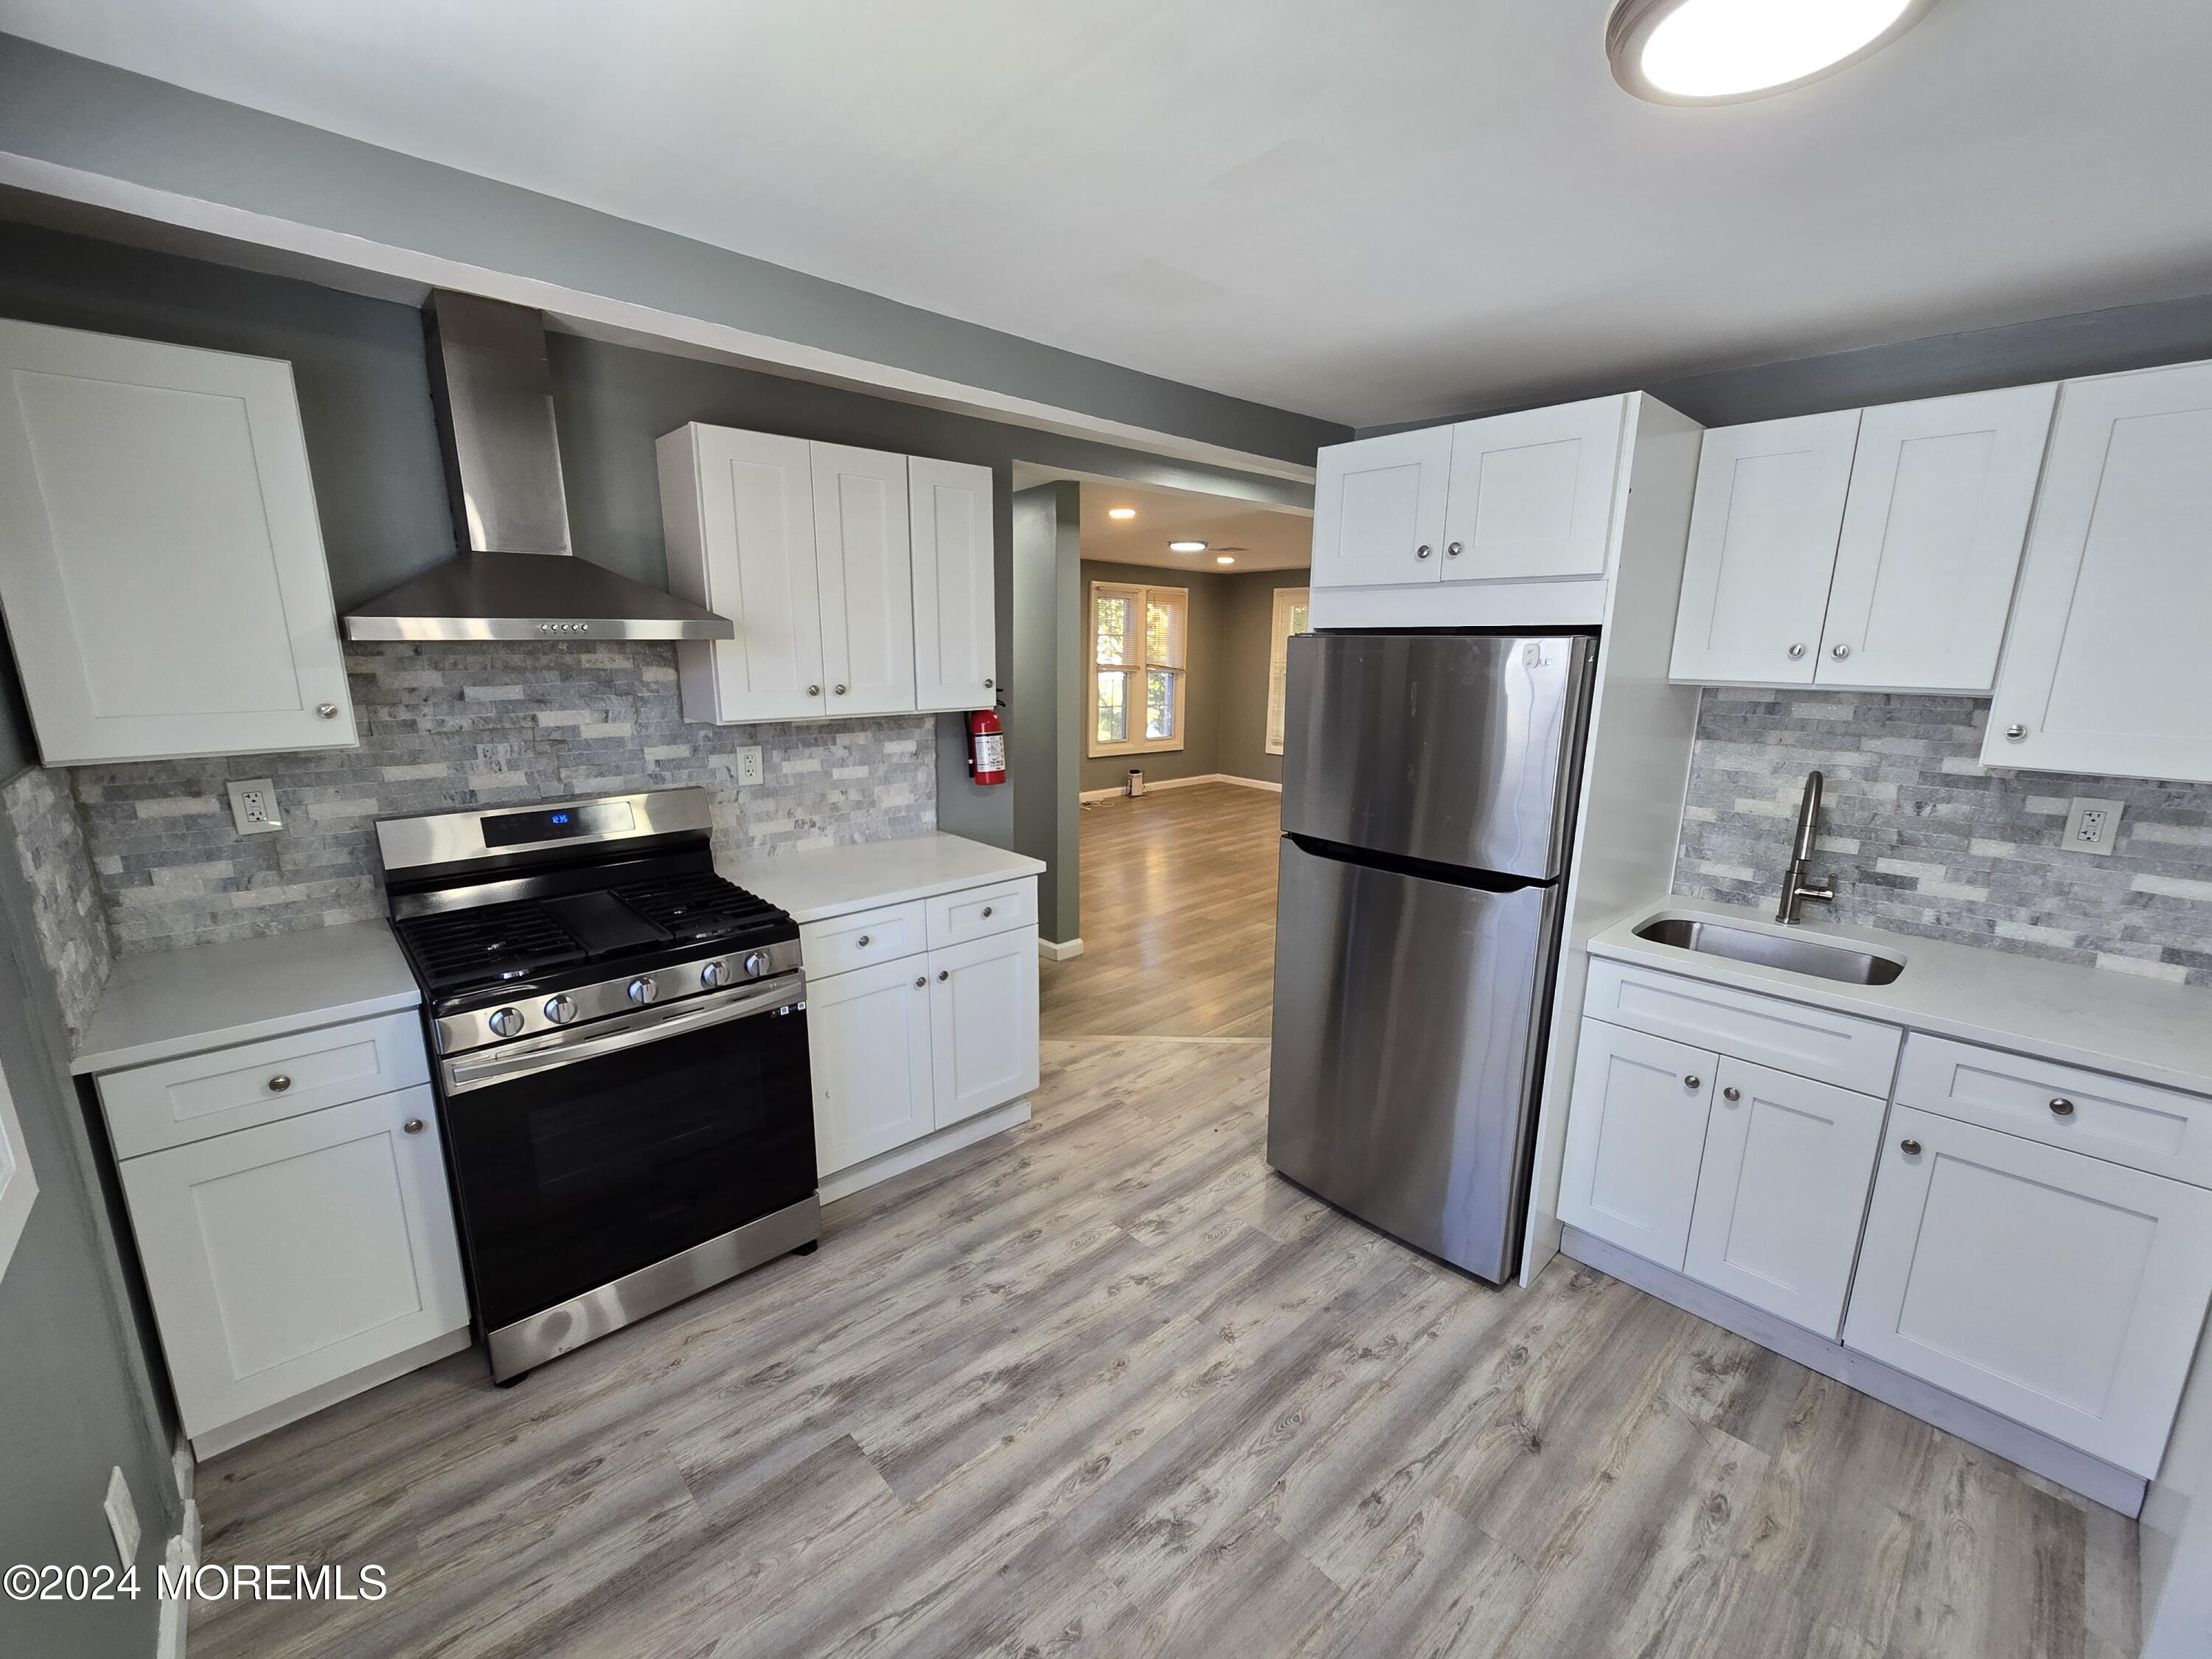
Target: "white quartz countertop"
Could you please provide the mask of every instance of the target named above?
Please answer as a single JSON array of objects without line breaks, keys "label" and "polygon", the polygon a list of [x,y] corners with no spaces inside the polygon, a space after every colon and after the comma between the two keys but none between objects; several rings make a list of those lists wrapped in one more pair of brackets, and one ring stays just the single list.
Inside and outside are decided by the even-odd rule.
[{"label": "white quartz countertop", "polygon": [[1643,940],[1633,931],[1655,917],[1678,916],[1771,926],[1764,910],[1677,896],[1644,906],[1591,938],[1590,953],[1921,1030],[2212,1096],[2212,992],[2072,963],[1920,938],[1808,921],[1796,930],[1809,936],[1869,945],[1906,963],[1900,977],[1887,987],[1844,984]]},{"label": "white quartz countertop", "polygon": [[419,1005],[421,994],[387,924],[377,920],[118,959],[71,1066],[79,1074],[106,1072]]},{"label": "white quartz countertop", "polygon": [[721,872],[739,885],[783,908],[801,923],[825,919],[872,906],[902,902],[993,882],[1041,874],[1047,867],[1042,860],[951,835],[940,834],[748,858],[725,865]]}]

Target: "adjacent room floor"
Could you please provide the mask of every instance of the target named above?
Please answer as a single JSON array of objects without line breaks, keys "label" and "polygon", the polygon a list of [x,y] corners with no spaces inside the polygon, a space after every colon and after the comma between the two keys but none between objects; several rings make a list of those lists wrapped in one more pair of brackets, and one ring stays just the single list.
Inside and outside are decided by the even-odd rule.
[{"label": "adjacent room floor", "polygon": [[207,1559],[380,1563],[391,1591],[374,1604],[257,1603],[194,1613],[193,1659],[272,1655],[629,1656],[1236,1655],[1743,1656],[1745,1659],[2123,1659],[2136,1640],[2135,1528],[1954,1438],[1562,1258],[1529,1290],[1492,1291],[1340,1216],[1263,1164],[1276,796],[1224,786],[1108,803],[1085,828],[1085,957],[1047,969],[1044,1076],[1031,1125],[828,1208],[821,1253],[782,1261],[495,1391],[473,1353],[400,1380],[202,1468]]}]

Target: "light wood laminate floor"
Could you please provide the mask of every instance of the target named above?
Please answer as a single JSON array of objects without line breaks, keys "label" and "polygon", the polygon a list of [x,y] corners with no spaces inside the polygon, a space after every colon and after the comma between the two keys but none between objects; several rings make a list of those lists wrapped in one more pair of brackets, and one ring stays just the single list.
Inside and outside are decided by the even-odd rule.
[{"label": "light wood laminate floor", "polygon": [[1267,1049],[1256,1042],[1146,1037],[1048,1041],[1034,1123],[830,1208],[825,1242],[495,1391],[475,1354],[459,1355],[216,1460],[199,1472],[207,1560],[380,1563],[391,1591],[375,1604],[247,1603],[194,1612],[192,1659],[254,1656],[749,1656],[1279,1655],[1744,1656],[1746,1659],[2115,1659],[2133,1650],[2134,1529],[1936,1430],[1563,1259],[1529,1291],[1492,1291],[1352,1223],[1268,1173],[1261,1161]]},{"label": "light wood laminate floor", "polygon": [[1281,796],[1274,792],[1211,783],[1101,801],[1085,807],[1080,827],[1080,923],[1085,954],[1066,963],[1042,964],[1042,1023],[1047,1036],[1156,1035],[1264,1038],[1269,1035]]}]

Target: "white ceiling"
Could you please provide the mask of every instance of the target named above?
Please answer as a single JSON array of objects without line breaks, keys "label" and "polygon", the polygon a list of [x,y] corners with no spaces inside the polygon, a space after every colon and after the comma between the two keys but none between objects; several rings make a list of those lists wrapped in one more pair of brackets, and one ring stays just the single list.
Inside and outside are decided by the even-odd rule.
[{"label": "white ceiling", "polygon": [[1944,0],[1903,40],[1845,73],[1777,99],[1711,109],[1644,105],[1613,83],[1601,46],[1608,0],[850,0],[805,6],[676,0],[0,0],[0,28],[216,95],[709,241],[934,310],[1172,378],[1358,425],[1413,418],[1600,381],[1617,384],[2212,289],[2211,96],[2212,7],[2201,0]]},{"label": "white ceiling", "polygon": [[[1311,515],[1256,507],[1248,501],[1201,493],[1146,488],[1085,479],[1080,484],[1079,544],[1084,559],[1228,574],[1305,568],[1310,566],[1313,529]],[[1206,541],[1207,550],[1196,554],[1172,553],[1167,544],[1180,538]],[[1135,519],[1117,522],[1107,515],[1115,506],[1135,508]],[[1236,560],[1233,567],[1220,567],[1217,556],[1225,552]]]}]

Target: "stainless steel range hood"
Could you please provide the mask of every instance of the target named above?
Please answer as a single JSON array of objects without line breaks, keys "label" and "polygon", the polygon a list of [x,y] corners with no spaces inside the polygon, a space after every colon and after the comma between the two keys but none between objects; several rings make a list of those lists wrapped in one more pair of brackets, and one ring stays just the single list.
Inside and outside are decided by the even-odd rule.
[{"label": "stainless steel range hood", "polygon": [[353,640],[488,641],[558,638],[652,639],[732,639],[735,627],[729,618],[573,556],[542,319],[533,309],[441,290],[434,294],[427,313],[433,395],[460,552],[363,605],[345,618],[346,636]]}]

